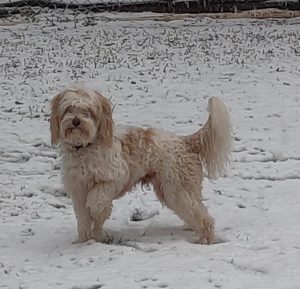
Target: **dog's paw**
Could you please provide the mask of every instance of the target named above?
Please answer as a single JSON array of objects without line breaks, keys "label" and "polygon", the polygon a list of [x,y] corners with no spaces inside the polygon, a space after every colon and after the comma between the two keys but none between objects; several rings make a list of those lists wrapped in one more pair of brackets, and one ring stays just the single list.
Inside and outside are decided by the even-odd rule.
[{"label": "dog's paw", "polygon": [[88,241],[92,240],[92,238],[85,238],[87,239],[79,238],[79,237],[74,241],[73,240],[72,244],[77,244],[84,243]]},{"label": "dog's paw", "polygon": [[73,243],[82,243],[87,241],[91,239],[92,239],[92,234],[90,229],[88,228],[79,228],[78,231],[78,239]]},{"label": "dog's paw", "polygon": [[200,240],[199,240],[201,244],[208,245],[213,243],[214,241],[214,222],[212,218],[208,218],[203,220],[203,226],[202,231],[200,235]]},{"label": "dog's paw", "polygon": [[99,230],[95,231],[93,233],[93,239],[97,242],[106,243],[106,239],[104,235],[102,229],[101,231]]},{"label": "dog's paw", "polygon": [[201,237],[199,241],[200,244],[203,245],[210,245],[214,243],[214,238],[212,237],[206,238],[208,237]]}]

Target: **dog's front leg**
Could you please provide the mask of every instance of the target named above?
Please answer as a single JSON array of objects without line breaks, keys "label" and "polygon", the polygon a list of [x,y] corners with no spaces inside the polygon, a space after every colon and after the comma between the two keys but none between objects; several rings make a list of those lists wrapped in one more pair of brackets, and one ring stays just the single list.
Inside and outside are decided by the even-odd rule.
[{"label": "dog's front leg", "polygon": [[80,192],[78,193],[75,193],[71,194],[72,199],[75,213],[77,221],[78,239],[74,242],[84,242],[91,239],[92,238],[91,225],[91,218],[89,210],[86,205],[86,199],[87,195]]},{"label": "dog's front leg", "polygon": [[87,200],[87,208],[89,208],[90,214],[93,220],[94,224],[92,235],[95,240],[101,242],[105,242],[105,236],[103,236],[103,225],[106,220],[110,217],[112,210],[112,202],[116,194],[116,190],[115,186],[113,182],[103,182],[98,184],[88,193]]}]

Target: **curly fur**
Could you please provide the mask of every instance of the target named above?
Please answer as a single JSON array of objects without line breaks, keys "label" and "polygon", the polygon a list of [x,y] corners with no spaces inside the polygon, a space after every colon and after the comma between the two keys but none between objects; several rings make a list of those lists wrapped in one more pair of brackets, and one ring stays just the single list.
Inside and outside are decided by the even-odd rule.
[{"label": "curly fur", "polygon": [[146,129],[130,126],[115,126],[112,117],[111,103],[99,93],[82,87],[70,87],[52,99],[50,123],[52,145],[60,143],[63,164],[62,171],[64,187],[71,197],[73,202],[78,225],[78,241],[83,242],[92,238],[99,241],[103,241],[102,227],[105,221],[111,214],[113,200],[121,197],[139,183],[152,185],[159,200],[172,210],[196,232],[201,243],[206,244],[212,243],[214,238],[214,220],[208,213],[202,201],[202,183],[204,175],[212,180],[224,174],[226,166],[229,161],[231,145],[231,126],[228,112],[222,101],[216,98],[210,98],[208,106],[209,117],[205,125],[192,135],[182,136],[152,128]]}]

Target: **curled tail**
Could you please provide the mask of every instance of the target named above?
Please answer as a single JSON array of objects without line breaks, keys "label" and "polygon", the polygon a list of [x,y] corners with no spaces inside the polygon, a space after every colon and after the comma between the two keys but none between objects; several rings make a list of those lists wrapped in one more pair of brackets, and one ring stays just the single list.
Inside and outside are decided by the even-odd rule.
[{"label": "curled tail", "polygon": [[209,117],[204,126],[195,133],[184,137],[185,142],[189,151],[195,153],[199,154],[202,164],[204,172],[209,179],[215,179],[225,174],[227,165],[229,164],[232,144],[232,131],[229,113],[224,103],[219,99],[215,97],[209,99],[208,106]]}]

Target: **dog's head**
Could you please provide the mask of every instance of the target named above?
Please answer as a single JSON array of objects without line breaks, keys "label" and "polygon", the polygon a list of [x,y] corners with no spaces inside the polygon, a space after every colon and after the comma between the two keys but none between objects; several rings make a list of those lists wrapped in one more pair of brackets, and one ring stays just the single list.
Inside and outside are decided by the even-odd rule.
[{"label": "dog's head", "polygon": [[83,88],[73,88],[65,89],[65,90],[53,98],[51,105],[50,127],[51,133],[51,141],[52,145],[57,145],[59,142],[76,148],[84,147],[95,142],[99,143],[102,145],[110,147],[112,145],[113,137],[113,125],[111,104],[107,99],[97,92]]}]

